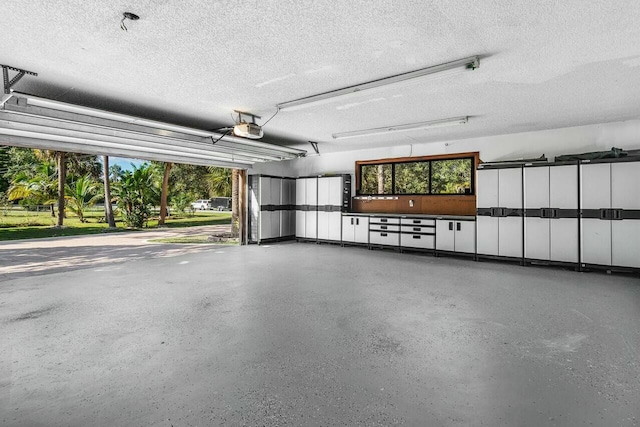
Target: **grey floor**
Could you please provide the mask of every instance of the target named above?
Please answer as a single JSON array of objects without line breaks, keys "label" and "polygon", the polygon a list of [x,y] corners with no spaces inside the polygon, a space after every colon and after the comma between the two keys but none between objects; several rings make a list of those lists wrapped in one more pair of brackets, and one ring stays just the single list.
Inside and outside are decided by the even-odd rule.
[{"label": "grey floor", "polygon": [[0,424],[27,426],[71,425],[276,426],[476,425],[497,426],[636,426],[640,420],[640,280],[636,277],[512,265],[323,245],[286,243],[268,246],[228,247],[165,258],[142,259],[95,268],[11,278],[0,282]]}]

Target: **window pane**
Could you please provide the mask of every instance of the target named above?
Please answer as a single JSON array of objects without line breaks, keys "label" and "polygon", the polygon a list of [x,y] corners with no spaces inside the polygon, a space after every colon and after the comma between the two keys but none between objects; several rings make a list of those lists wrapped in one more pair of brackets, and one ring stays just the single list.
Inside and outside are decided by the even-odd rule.
[{"label": "window pane", "polygon": [[391,164],[380,164],[378,165],[362,165],[360,179],[361,179],[360,194],[392,194],[392,173]]},{"label": "window pane", "polygon": [[409,163],[399,163],[395,164],[395,186],[396,194],[429,194],[429,162],[411,162]]},{"label": "window pane", "polygon": [[442,160],[432,161],[432,194],[470,194],[471,189],[472,159],[454,159],[452,160]]}]

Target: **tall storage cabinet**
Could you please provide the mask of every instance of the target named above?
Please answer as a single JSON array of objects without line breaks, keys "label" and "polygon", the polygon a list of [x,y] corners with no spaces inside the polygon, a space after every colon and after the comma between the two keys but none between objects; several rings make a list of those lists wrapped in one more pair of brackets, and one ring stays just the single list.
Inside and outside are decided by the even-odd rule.
[{"label": "tall storage cabinet", "polygon": [[249,216],[249,242],[260,243],[264,241],[277,240],[294,237],[294,228],[293,201],[295,189],[295,179],[252,174],[249,178],[249,205],[250,209]]},{"label": "tall storage cabinet", "polygon": [[583,162],[580,166],[581,224],[581,261],[584,266],[595,266],[633,268],[640,268],[640,184],[640,161],[595,162]]},{"label": "tall storage cabinet", "polygon": [[524,201],[525,215],[524,224],[525,248],[524,256],[527,261],[545,261],[567,263],[578,263],[579,247],[578,164],[565,165],[528,165],[524,167]]},{"label": "tall storage cabinet", "polygon": [[296,181],[295,199],[296,207],[296,223],[295,236],[299,239],[304,239],[317,240],[317,223],[318,177],[312,177],[310,178],[298,178]]},{"label": "tall storage cabinet", "polygon": [[318,178],[318,196],[317,200],[318,208],[318,215],[317,213],[318,225],[317,236],[318,240],[333,241],[341,241],[342,215],[342,205],[343,179],[340,175],[333,177],[322,177]]},{"label": "tall storage cabinet", "polygon": [[514,166],[510,165],[505,167],[479,167],[477,171],[477,254],[481,255],[517,258],[523,258],[523,202],[522,179],[522,165]]}]

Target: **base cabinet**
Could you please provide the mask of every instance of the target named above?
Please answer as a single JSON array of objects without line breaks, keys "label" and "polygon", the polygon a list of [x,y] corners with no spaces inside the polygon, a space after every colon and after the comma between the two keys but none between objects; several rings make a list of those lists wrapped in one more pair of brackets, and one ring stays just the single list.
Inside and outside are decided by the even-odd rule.
[{"label": "base cabinet", "polygon": [[342,218],[342,243],[369,244],[369,218],[365,216],[358,216],[344,215]]},{"label": "base cabinet", "polygon": [[440,219],[436,221],[436,250],[464,253],[475,254],[476,250],[476,226],[475,221],[468,221],[456,220]]}]

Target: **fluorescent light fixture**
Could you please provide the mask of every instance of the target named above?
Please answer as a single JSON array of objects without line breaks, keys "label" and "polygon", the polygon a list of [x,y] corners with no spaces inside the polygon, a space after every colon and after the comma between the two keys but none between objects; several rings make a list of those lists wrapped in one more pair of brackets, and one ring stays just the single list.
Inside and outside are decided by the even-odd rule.
[{"label": "fluorescent light fixture", "polygon": [[316,104],[328,102],[335,98],[378,88],[404,83],[409,80],[420,78],[439,78],[478,68],[480,61],[478,56],[466,58],[430,67],[420,69],[368,82],[310,96],[278,104],[277,107],[281,110],[293,110],[303,108],[310,104]]},{"label": "fluorescent light fixture", "polygon": [[465,124],[469,121],[467,116],[462,117],[452,118],[438,120],[391,126],[381,127],[369,129],[337,133],[336,133],[331,136],[335,139],[341,139],[391,133],[402,132],[420,129],[427,129],[431,128],[452,126]]}]

